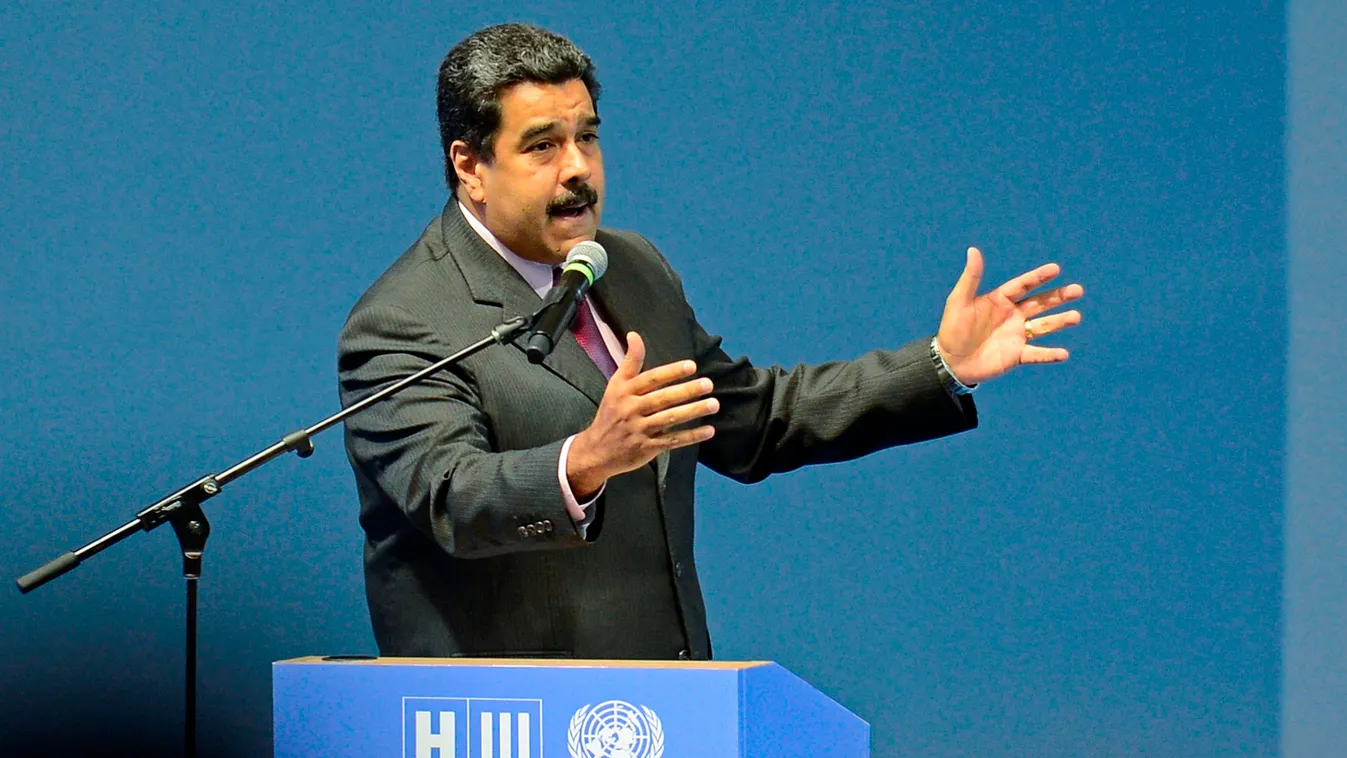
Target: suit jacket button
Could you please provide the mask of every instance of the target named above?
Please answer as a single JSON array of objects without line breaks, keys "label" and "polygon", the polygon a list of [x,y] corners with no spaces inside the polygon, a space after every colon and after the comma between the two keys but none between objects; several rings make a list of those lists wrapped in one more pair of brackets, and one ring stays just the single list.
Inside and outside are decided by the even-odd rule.
[{"label": "suit jacket button", "polygon": [[687,649],[683,649],[678,652],[678,660],[683,661],[687,661],[691,659],[690,653]]},{"label": "suit jacket button", "polygon": [[520,526],[517,531],[521,539],[528,537],[528,531],[526,527]]},{"label": "suit jacket button", "polygon": [[553,523],[549,520],[544,520],[542,523],[543,528],[546,533],[551,533],[553,530]]},{"label": "suit jacket button", "polygon": [[674,563],[674,572],[676,577],[681,578],[683,575],[683,563],[681,561]]}]

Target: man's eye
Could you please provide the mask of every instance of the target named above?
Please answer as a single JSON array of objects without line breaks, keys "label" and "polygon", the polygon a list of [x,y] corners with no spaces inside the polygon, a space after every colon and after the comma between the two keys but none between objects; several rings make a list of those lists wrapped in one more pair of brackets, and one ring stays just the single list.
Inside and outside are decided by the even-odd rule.
[{"label": "man's eye", "polygon": [[553,144],[549,141],[544,141],[535,143],[527,149],[531,152],[540,152],[551,148]]},{"label": "man's eye", "polygon": [[599,134],[591,132],[580,135],[580,142],[591,143],[599,141]]}]

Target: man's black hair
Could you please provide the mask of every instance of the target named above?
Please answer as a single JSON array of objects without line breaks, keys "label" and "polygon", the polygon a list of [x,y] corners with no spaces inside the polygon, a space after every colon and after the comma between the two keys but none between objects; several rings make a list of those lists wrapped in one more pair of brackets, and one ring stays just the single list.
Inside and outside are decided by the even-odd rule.
[{"label": "man's black hair", "polygon": [[488,165],[494,158],[493,140],[501,122],[500,96],[507,87],[521,83],[560,84],[577,78],[584,83],[596,108],[601,88],[595,76],[595,67],[590,58],[566,38],[535,26],[512,23],[487,27],[474,33],[453,47],[442,62],[438,75],[437,104],[440,133],[445,159],[446,182],[452,192],[459,183],[450,156],[450,146],[457,140],[462,140]]}]

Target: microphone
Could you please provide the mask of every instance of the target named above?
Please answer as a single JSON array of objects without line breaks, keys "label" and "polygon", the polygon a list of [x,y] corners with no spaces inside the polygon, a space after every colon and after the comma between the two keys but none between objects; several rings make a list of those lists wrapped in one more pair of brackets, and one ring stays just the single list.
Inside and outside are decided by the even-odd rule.
[{"label": "microphone", "polygon": [[574,246],[568,254],[558,284],[547,293],[542,306],[536,313],[525,344],[525,351],[529,361],[534,364],[540,364],[552,351],[564,332],[569,328],[588,289],[605,273],[608,266],[608,256],[605,249],[595,241],[582,241]]}]

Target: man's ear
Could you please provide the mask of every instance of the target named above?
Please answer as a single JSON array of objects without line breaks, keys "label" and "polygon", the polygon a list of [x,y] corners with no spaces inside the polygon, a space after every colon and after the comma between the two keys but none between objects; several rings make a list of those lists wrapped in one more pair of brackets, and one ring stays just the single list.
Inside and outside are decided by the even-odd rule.
[{"label": "man's ear", "polygon": [[485,164],[474,150],[464,140],[456,140],[450,145],[449,158],[458,178],[461,189],[465,191],[472,201],[479,204],[485,203],[486,195],[482,180],[482,171]]}]

